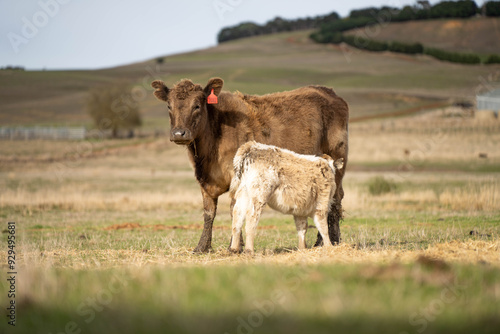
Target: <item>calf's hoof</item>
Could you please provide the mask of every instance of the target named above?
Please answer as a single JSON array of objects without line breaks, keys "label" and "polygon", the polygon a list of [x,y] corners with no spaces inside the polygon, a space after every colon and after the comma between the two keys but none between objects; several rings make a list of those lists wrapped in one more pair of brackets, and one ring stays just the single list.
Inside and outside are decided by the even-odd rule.
[{"label": "calf's hoof", "polygon": [[235,254],[239,254],[242,253],[242,250],[237,248],[233,248],[229,247],[228,249],[231,253]]},{"label": "calf's hoof", "polygon": [[231,245],[231,243],[227,249],[229,249],[227,250],[233,253],[242,253],[243,251],[243,245],[240,244],[240,246],[236,248],[232,248]]},{"label": "calf's hoof", "polygon": [[244,253],[247,255],[252,256],[254,256],[255,255],[254,250],[249,249],[245,249]]}]

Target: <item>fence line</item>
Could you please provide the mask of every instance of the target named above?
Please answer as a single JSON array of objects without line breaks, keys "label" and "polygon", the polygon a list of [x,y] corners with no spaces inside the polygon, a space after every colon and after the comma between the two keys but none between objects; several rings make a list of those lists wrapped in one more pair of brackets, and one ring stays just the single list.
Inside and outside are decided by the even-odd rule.
[{"label": "fence line", "polygon": [[59,140],[63,139],[74,140],[82,140],[86,138],[86,129],[83,127],[40,127],[0,127],[0,139],[7,140],[31,140],[40,139]]}]

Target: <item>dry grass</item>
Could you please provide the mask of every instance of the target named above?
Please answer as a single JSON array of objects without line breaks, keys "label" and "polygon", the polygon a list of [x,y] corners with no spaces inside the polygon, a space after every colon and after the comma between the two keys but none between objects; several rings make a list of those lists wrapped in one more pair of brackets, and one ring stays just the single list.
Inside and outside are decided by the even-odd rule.
[{"label": "dry grass", "polygon": [[[453,164],[457,164],[458,168],[465,165],[472,166],[483,164],[500,164],[500,121],[496,121],[486,124],[478,123],[472,118],[443,118],[432,113],[411,117],[350,125],[350,146],[349,163],[372,163],[395,162],[397,167],[418,169],[428,164],[444,163],[448,169],[453,169]],[[487,153],[487,159],[479,159],[479,153]]]},{"label": "dry grass", "polygon": [[[252,256],[244,254],[235,255],[224,249],[220,249],[209,254],[203,255],[193,254],[192,248],[177,247],[167,254],[164,250],[159,249],[139,250],[129,250],[125,249],[117,250],[105,249],[99,250],[53,249],[48,252],[42,252],[35,250],[20,252],[19,260],[23,270],[34,267],[53,268],[57,267],[84,270],[102,269],[118,267],[142,268],[153,265],[166,266],[171,268],[182,267],[225,265],[266,264],[286,266],[304,265],[365,264],[386,264],[397,263],[408,264],[415,263],[422,257],[452,263],[472,264],[486,263],[500,268],[500,241],[469,240],[467,241],[454,241],[432,245],[423,250],[412,251],[393,248],[378,250],[360,248],[355,245],[344,243],[330,250],[319,248],[315,248],[299,251],[288,251],[277,253],[270,251]],[[5,263],[7,255],[4,250],[0,254],[0,262]]]},{"label": "dry grass", "polygon": [[[137,175],[132,172],[126,173],[118,173],[103,182],[91,183],[81,180],[74,180],[68,184],[43,184],[44,186],[34,190],[29,186],[4,190],[0,195],[0,208],[22,208],[26,211],[37,212],[54,209],[67,211],[82,212],[91,210],[131,211],[144,210],[148,211],[165,208],[180,209],[201,209],[202,202],[198,187],[193,180],[192,172],[167,173],[153,179],[149,176]],[[347,174],[345,185],[344,209],[348,212],[355,212],[380,208],[387,210],[402,210],[421,209],[463,212],[498,212],[500,197],[500,179],[489,175],[471,177],[466,175],[454,175],[448,178],[452,185],[446,186],[446,178],[437,190],[435,187],[438,176],[434,173],[420,173],[415,175],[402,177],[398,173],[390,172],[382,173],[352,172]],[[366,183],[373,175],[382,175],[403,186],[401,190],[378,196],[373,196],[368,193]],[[111,189],[121,181],[121,186],[129,184],[139,183],[149,184],[159,182],[155,189],[145,191],[139,188],[123,191]],[[222,196],[220,202],[221,212],[227,213],[229,205],[228,196]],[[185,182],[181,189],[178,185],[169,184],[166,179],[174,177]],[[34,182],[44,177],[44,173],[37,173],[38,175]],[[453,181],[460,184],[453,186]],[[422,187],[427,183],[428,187]]]},{"label": "dry grass", "polygon": [[465,189],[461,189],[454,191],[446,191],[439,195],[439,202],[446,207],[448,207],[452,210],[463,210],[465,209],[472,212],[476,211],[485,212],[493,212],[498,211],[500,200],[500,181],[497,179],[488,184],[482,185],[476,188],[474,185],[470,185]]},{"label": "dry grass", "polygon": [[[161,229],[178,227],[193,230],[187,239],[175,242],[167,238],[168,250],[165,254],[160,247],[149,247],[147,253],[136,252],[137,244],[127,249],[111,248],[87,249],[68,242],[66,250],[44,243],[48,252],[41,257],[37,240],[28,241],[23,255],[27,266],[34,263],[91,268],[95,258],[108,259],[98,262],[105,266],[130,263],[141,266],[150,263],[166,264],[173,263],[199,264],[252,262],[295,263],[308,259],[312,262],[345,263],[364,260],[387,262],[397,259],[414,259],[428,251],[418,248],[414,251],[406,247],[390,246],[365,247],[368,230],[355,236],[349,232],[349,222],[368,217],[375,219],[387,217],[392,221],[397,217],[413,217],[417,211],[420,216],[460,217],[497,216],[499,212],[500,179],[496,173],[443,173],[438,171],[416,172],[395,169],[394,161],[402,161],[417,150],[424,151],[423,161],[430,164],[445,161],[448,167],[477,159],[477,152],[488,152],[488,162],[495,164],[500,160],[500,134],[488,132],[465,119],[451,122],[440,118],[438,135],[430,142],[426,129],[437,120],[429,116],[419,116],[412,118],[373,122],[353,125],[350,140],[350,163],[355,170],[349,170],[344,181],[346,222],[343,226],[346,243],[327,254],[318,249],[289,253],[277,245],[254,258],[230,256],[217,247],[214,254],[193,257],[187,244],[194,245],[201,226],[202,208],[201,197],[184,149],[171,144],[164,139],[144,142],[130,141],[108,141],[92,143],[89,155],[82,155],[76,163],[69,163],[60,150],[68,145],[73,148],[83,144],[57,142],[14,142],[11,149],[7,142],[0,142],[0,148],[10,157],[0,180],[3,191],[0,195],[0,207],[8,214],[8,218],[20,222],[29,229],[39,226],[62,229],[68,226],[78,229],[80,222],[85,222],[85,228],[98,229],[126,224],[133,224]],[[396,186],[395,190],[379,196],[369,195],[366,183],[377,174],[392,180]],[[293,235],[293,227],[283,224],[289,219],[266,209],[261,226],[277,226],[276,234],[286,230]],[[216,227],[230,227],[229,201],[226,195],[220,200]],[[366,162],[381,164],[382,172],[356,171],[357,165]],[[446,237],[430,239],[429,244],[440,244],[451,241]],[[400,241],[406,237],[401,229],[391,234]],[[45,161],[43,157],[58,158],[56,162]],[[412,133],[408,133],[408,123],[414,124]],[[313,238],[314,232],[309,232],[309,239]],[[384,231],[380,231],[380,238],[384,238]],[[461,247],[449,243],[447,247]],[[58,168],[64,166],[61,174]]]},{"label": "dry grass", "polygon": [[[203,222],[201,197],[184,149],[170,144],[162,139],[150,142],[108,141],[93,144],[91,153],[72,159],[60,150],[67,147],[78,152],[78,143],[40,142],[30,147],[30,142],[0,143],[0,166],[0,214],[5,220],[16,221],[17,240],[16,253],[19,317],[16,329],[19,333],[60,332],[72,321],[84,332],[132,334],[140,332],[213,333],[238,333],[239,319],[256,314],[256,302],[268,301],[278,292],[285,292],[284,297],[274,303],[275,312],[257,329],[262,333],[303,332],[331,333],[333,321],[341,327],[339,332],[392,332],[414,332],[419,329],[408,322],[408,316],[440,300],[444,288],[459,286],[461,295],[429,324],[438,332],[476,332],[496,316],[500,288],[497,278],[500,271],[499,212],[500,182],[497,172],[449,172],[451,164],[464,164],[463,150],[475,151],[485,147],[494,167],[498,158],[498,147],[486,141],[499,139],[497,133],[490,137],[463,129],[441,148],[442,141],[426,157],[427,166],[441,161],[438,152],[446,152],[444,172],[436,169],[405,171],[398,170],[403,149],[425,140],[427,134],[383,130],[375,121],[367,132],[364,124],[354,125],[351,135],[351,160],[344,184],[345,219],[341,226],[343,242],[332,249],[312,248],[302,251],[296,249],[297,237],[292,218],[265,209],[256,238],[256,256],[234,255],[227,251],[231,226],[228,196],[221,197],[213,235],[213,253],[193,254]],[[368,184],[374,176],[380,176],[396,184],[390,192],[379,196],[369,195]],[[7,248],[0,248],[0,266],[6,268]],[[308,245],[314,244],[317,230],[311,228],[306,237]],[[0,294],[6,295],[7,284],[0,284]],[[86,323],[93,309],[96,319]],[[461,137],[461,146],[452,144]]]},{"label": "dry grass", "polygon": [[60,187],[56,193],[51,189],[42,190],[34,193],[27,190],[8,191],[0,195],[0,207],[23,207],[27,210],[35,211],[55,209],[74,211],[101,210],[133,211],[140,210],[149,210],[168,207],[185,208],[196,208],[202,205],[201,196],[195,189],[190,189],[174,193],[154,192],[137,192],[132,194],[122,193],[105,193],[93,191],[87,191],[88,187],[80,187],[86,189],[83,191],[77,187]]},{"label": "dry grass", "polygon": [[[450,177],[443,177],[442,183],[451,182],[449,186],[436,186],[438,181],[430,181],[437,175],[429,173],[422,173],[409,178],[403,178],[396,173],[382,173],[385,177],[394,181],[396,185],[401,185],[401,189],[377,196],[370,195],[367,190],[366,181],[375,175],[381,175],[381,173],[360,173],[350,175],[355,181],[348,183],[343,205],[347,212],[357,212],[369,210],[396,210],[400,211],[411,210],[425,210],[435,212],[463,212],[471,214],[480,213],[497,213],[499,209],[500,193],[500,179],[490,175],[484,176],[468,177],[454,175]],[[455,181],[459,185],[452,185]]]}]

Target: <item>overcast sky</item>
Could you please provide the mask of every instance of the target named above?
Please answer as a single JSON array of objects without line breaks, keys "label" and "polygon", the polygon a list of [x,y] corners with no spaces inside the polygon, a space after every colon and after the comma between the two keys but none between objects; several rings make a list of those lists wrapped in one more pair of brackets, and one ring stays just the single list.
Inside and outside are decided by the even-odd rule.
[{"label": "overcast sky", "polygon": [[[221,28],[237,24],[244,21],[251,21],[261,24],[277,16],[289,19],[327,14],[335,11],[342,16],[347,16],[351,9],[387,5],[397,7],[415,3],[413,0],[350,0],[346,1],[316,0],[191,0],[185,1],[149,0],[0,0],[0,68],[9,65],[19,65],[31,69],[93,69],[111,67],[149,59],[153,57],[172,54],[204,48],[216,45],[216,37]],[[478,0],[478,5],[482,4],[483,0]],[[429,1],[434,4],[440,1]]]}]

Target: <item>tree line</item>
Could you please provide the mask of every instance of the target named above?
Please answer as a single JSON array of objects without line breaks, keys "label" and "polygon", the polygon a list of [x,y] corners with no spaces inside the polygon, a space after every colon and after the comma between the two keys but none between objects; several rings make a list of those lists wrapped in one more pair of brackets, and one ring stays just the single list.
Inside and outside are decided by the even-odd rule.
[{"label": "tree line", "polygon": [[329,14],[320,16],[303,18],[294,20],[289,20],[279,17],[273,19],[262,25],[251,22],[244,22],[234,26],[223,28],[218,34],[217,39],[219,43],[242,38],[261,35],[271,34],[281,32],[311,29],[317,29],[323,25],[340,19],[340,17],[335,11]]},{"label": "tree line", "polygon": [[465,53],[446,51],[441,49],[425,47],[420,43],[406,43],[398,41],[393,41],[389,42],[370,39],[354,35],[344,35],[340,33],[325,36],[314,33],[309,36],[318,43],[327,43],[340,44],[342,42],[359,49],[376,52],[387,51],[410,54],[425,54],[440,60],[458,63],[469,64],[478,64],[482,63],[487,64],[496,64],[500,63],[500,56],[493,54],[486,57],[482,57],[473,53]]},{"label": "tree line", "polygon": [[475,2],[471,0],[460,0],[458,1],[443,1],[435,5],[431,6],[428,1],[418,1],[416,5],[412,6],[405,6],[401,9],[394,7],[387,7],[387,6],[379,8],[372,7],[351,11],[349,17],[350,19],[359,18],[369,18],[378,17],[386,13],[390,13],[392,21],[401,21],[418,20],[444,18],[466,18],[471,17],[479,13],[479,10]]},{"label": "tree line", "polygon": [[[344,35],[343,31],[374,25],[388,23],[392,21],[398,22],[412,20],[419,20],[441,18],[466,18],[476,15],[479,10],[474,1],[466,0],[458,1],[444,1],[432,6],[426,1],[419,1],[417,6],[405,6],[401,10],[393,7],[384,7],[378,8],[372,7],[352,11],[347,19],[337,21],[322,25],[319,30],[310,35],[311,39],[319,43],[329,43],[338,44],[342,42],[360,49],[372,51],[388,51],[412,54],[426,54],[440,60],[468,64],[476,64],[483,63],[487,64],[500,63],[500,55],[491,55],[484,57],[471,53],[452,52],[434,48],[425,47],[419,43],[406,43],[398,41],[387,42],[374,40],[358,36]],[[500,1],[490,1],[484,4],[482,11],[488,16],[500,16]]]},{"label": "tree line", "polygon": [[458,1],[443,1],[432,6],[426,1],[417,1],[417,5],[400,8],[386,6],[379,8],[374,7],[352,10],[347,18],[343,19],[335,12],[321,16],[302,18],[294,20],[289,20],[278,17],[262,25],[251,22],[244,22],[234,26],[223,28],[218,34],[217,39],[219,43],[247,37],[299,30],[314,29],[320,29],[319,35],[327,35],[323,37],[317,36],[320,39],[326,40],[333,37],[338,39],[338,36],[332,36],[337,33],[352,29],[366,26],[372,24],[377,24],[379,20],[399,22],[405,21],[444,18],[468,18],[478,14],[482,14],[486,16],[495,17],[500,16],[500,1],[488,1],[479,9],[473,0],[460,0]]}]

